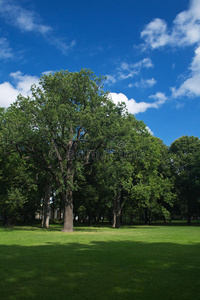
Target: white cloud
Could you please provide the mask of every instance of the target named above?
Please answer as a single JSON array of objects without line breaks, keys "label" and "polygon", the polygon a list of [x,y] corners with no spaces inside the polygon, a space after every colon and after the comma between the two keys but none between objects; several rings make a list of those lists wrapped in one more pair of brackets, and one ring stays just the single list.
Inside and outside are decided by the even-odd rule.
[{"label": "white cloud", "polygon": [[13,4],[11,1],[7,0],[0,0],[0,16],[1,16],[10,24],[18,28],[23,32],[32,32],[37,33],[43,36],[49,44],[56,46],[63,54],[67,54],[69,50],[73,48],[76,44],[75,40],[71,41],[70,43],[66,43],[64,39],[57,36],[56,36],[52,27],[47,25],[43,24],[41,20],[41,17],[33,11],[32,11],[25,9],[18,5]]},{"label": "white cloud", "polygon": [[42,75],[48,75],[52,73],[52,74],[56,72],[52,70],[50,70],[42,72]]},{"label": "white cloud", "polygon": [[20,29],[22,31],[27,31],[31,32],[32,31],[37,32],[41,34],[45,34],[51,31],[52,30],[50,26],[44,25],[41,23],[40,18],[36,13],[23,8],[17,5],[15,5],[11,2],[3,0],[0,0],[0,13],[7,21],[8,22],[14,25]]},{"label": "white cloud", "polygon": [[141,39],[142,37],[145,41],[146,45],[150,45],[153,49],[163,46],[165,46],[169,41],[169,36],[167,32],[167,25],[165,21],[158,18],[155,19],[147,25],[146,25],[145,29],[141,32]]},{"label": "white cloud", "polygon": [[144,58],[144,59],[140,61],[133,64],[123,63],[121,65],[118,69],[119,70],[118,74],[118,78],[121,80],[127,79],[139,74],[140,73],[142,68],[152,68],[153,66],[153,64],[150,58]]},{"label": "white cloud", "polygon": [[0,59],[8,59],[13,57],[12,49],[10,48],[9,43],[6,38],[0,38]]},{"label": "white cloud", "polygon": [[56,37],[50,37],[49,39],[48,37],[48,42],[53,45],[58,49],[65,55],[76,45],[76,41],[74,40],[73,39],[70,43],[66,43],[64,39],[59,37],[58,38]]},{"label": "white cloud", "polygon": [[154,135],[154,134],[151,129],[147,126],[146,127],[147,131],[152,135]]},{"label": "white cloud", "polygon": [[18,95],[21,94],[24,96],[31,95],[30,89],[31,85],[35,84],[38,85],[38,77],[34,76],[24,75],[19,71],[18,72],[10,74],[14,81],[14,85],[9,82],[5,82],[0,84],[0,107],[7,107],[16,100]]},{"label": "white cloud", "polygon": [[154,78],[149,79],[145,79],[144,81],[143,77],[141,80],[132,84],[129,84],[129,87],[133,87],[134,86],[138,88],[149,88],[154,86],[157,82]]},{"label": "white cloud", "polygon": [[144,58],[144,59],[134,64],[133,63],[133,68],[138,68],[140,70],[142,67],[147,68],[152,68],[153,66],[153,64],[150,58]]},{"label": "white cloud", "polygon": [[173,23],[174,23],[174,27],[172,31],[172,35],[174,42],[178,41],[179,42],[181,46],[197,44],[200,40],[200,4],[199,0],[192,0],[191,3],[189,10],[181,12],[182,13],[178,14]]},{"label": "white cloud", "polygon": [[167,100],[168,99],[165,94],[161,92],[158,92],[154,95],[149,96],[149,98],[154,99],[157,101],[154,103],[157,107],[155,108],[157,108],[165,103]]},{"label": "white cloud", "polygon": [[16,88],[19,92],[21,94],[24,96],[30,95],[31,94],[30,89],[31,85],[36,84],[34,85],[38,85],[38,80],[39,78],[35,76],[23,75],[19,70],[18,72],[9,74],[13,78],[14,78],[16,84]]},{"label": "white cloud", "polygon": [[127,108],[128,112],[132,114],[136,114],[144,112],[149,108],[154,108],[158,109],[160,106],[166,102],[167,98],[164,93],[158,93],[154,95],[150,96],[150,98],[152,98],[156,100],[156,101],[152,103],[144,102],[137,102],[133,99],[128,99],[127,96],[121,93],[117,94],[118,93],[110,93],[109,95],[111,99],[116,105],[119,103],[124,102]]},{"label": "white cloud", "polygon": [[112,84],[116,83],[116,80],[114,76],[110,75],[106,75],[107,81],[108,84]]},{"label": "white cloud", "polygon": [[183,96],[195,97],[200,96],[200,47],[198,47],[195,51],[195,55],[191,64],[190,69],[190,77],[184,81],[182,85],[177,89],[174,86],[172,89],[172,95],[175,99],[176,98]]},{"label": "white cloud", "polygon": [[0,107],[7,107],[16,100],[18,93],[17,89],[15,89],[9,82],[5,82],[1,84],[0,85]]},{"label": "white cloud", "polygon": [[184,46],[193,45],[200,42],[200,0],[192,0],[189,9],[178,14],[174,20],[171,28],[169,29],[165,20],[157,18],[145,26],[144,30],[141,33],[141,38],[144,39],[145,44],[143,44],[143,49],[150,47],[154,49],[168,45],[178,47]]},{"label": "white cloud", "polygon": [[170,29],[167,24],[164,20],[158,19],[154,19],[153,21],[146,25],[144,29],[141,33],[141,38],[144,39],[143,49],[150,47],[154,49],[166,46],[176,47],[195,46],[199,47],[195,50],[195,55],[189,69],[190,69],[190,74],[188,78],[181,84],[179,88],[175,87],[171,88],[172,93],[172,97],[177,98],[183,96],[192,97],[196,97],[200,96],[200,46],[199,48],[200,40],[200,0],[191,0],[188,10],[183,11],[176,16]]}]

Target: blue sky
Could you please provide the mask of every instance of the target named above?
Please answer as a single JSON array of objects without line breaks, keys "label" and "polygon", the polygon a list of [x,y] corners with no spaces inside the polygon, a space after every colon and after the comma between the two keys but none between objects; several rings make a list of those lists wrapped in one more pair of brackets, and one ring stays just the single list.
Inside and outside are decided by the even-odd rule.
[{"label": "blue sky", "polygon": [[170,0],[166,1],[154,0],[70,0],[63,1],[42,0],[0,0],[0,106],[8,107],[16,98],[19,93],[26,95],[30,93],[29,89],[32,83],[37,83],[39,75],[46,72],[61,70],[78,71],[82,68],[89,68],[97,75],[107,75],[107,81],[105,86],[114,102],[122,101],[126,102],[129,112],[135,114],[136,118],[144,121],[156,137],[161,138],[167,146],[183,135],[190,135],[199,136],[200,88],[200,0]]}]

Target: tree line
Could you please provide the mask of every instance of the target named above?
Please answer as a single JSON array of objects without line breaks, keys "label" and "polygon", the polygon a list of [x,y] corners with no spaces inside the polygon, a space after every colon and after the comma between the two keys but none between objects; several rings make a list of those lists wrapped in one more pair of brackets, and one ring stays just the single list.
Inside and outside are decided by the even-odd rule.
[{"label": "tree line", "polygon": [[59,208],[64,210],[64,222],[62,231],[67,232],[73,231],[73,223],[76,216],[83,221],[87,218],[91,224],[103,218],[113,223],[113,227],[117,228],[121,227],[122,213],[132,224],[136,218],[145,224],[162,219],[166,222],[169,218],[186,218],[189,225],[193,218],[199,218],[200,214],[200,141],[198,137],[184,136],[174,141],[169,148],[159,139],[151,135],[143,122],[136,119],[133,115],[128,113],[125,104],[121,103],[115,105],[109,97],[109,93],[104,91],[104,76],[97,77],[91,70],[83,69],[79,72],[71,73],[67,71],[61,71],[51,74],[41,76],[39,86],[31,86],[32,95],[25,97],[19,95],[15,103],[6,109],[1,108],[0,113],[1,122],[0,133],[1,142],[0,147],[0,213],[3,224],[11,224],[17,221],[24,222],[34,221],[36,212],[42,210],[43,214],[42,227],[49,227],[49,209]]}]

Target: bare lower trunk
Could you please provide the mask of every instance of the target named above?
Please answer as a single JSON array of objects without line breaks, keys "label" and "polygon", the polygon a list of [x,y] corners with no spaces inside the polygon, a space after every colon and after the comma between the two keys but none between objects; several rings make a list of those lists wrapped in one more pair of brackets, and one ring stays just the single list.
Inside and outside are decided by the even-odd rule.
[{"label": "bare lower trunk", "polygon": [[113,226],[111,227],[115,228],[116,226],[116,213],[114,209],[113,214]]},{"label": "bare lower trunk", "polygon": [[149,224],[148,223],[148,210],[149,209],[145,208],[145,225]]},{"label": "bare lower trunk", "polygon": [[2,222],[3,226],[6,226],[7,222],[7,213],[5,212],[3,212],[2,217]]},{"label": "bare lower trunk", "polygon": [[66,191],[64,197],[64,225],[62,231],[63,232],[73,232],[73,197],[72,190],[68,191]]},{"label": "bare lower trunk", "polygon": [[121,214],[122,210],[121,203],[121,191],[118,191],[114,198],[114,202],[113,217],[113,228],[120,228],[121,226]]},{"label": "bare lower trunk", "polygon": [[50,214],[50,199],[51,185],[49,181],[47,179],[46,181],[45,188],[45,192],[43,212],[42,225],[40,225],[44,228],[49,228]]},{"label": "bare lower trunk", "polygon": [[189,225],[190,227],[191,223],[191,214],[190,203],[188,203],[187,208],[188,209],[187,216],[187,225]]},{"label": "bare lower trunk", "polygon": [[91,214],[89,216],[89,226],[92,227],[93,225],[93,218]]},{"label": "bare lower trunk", "polygon": [[134,219],[134,215],[132,213],[130,216],[130,225],[133,225],[134,224],[133,217]]},{"label": "bare lower trunk", "polygon": [[116,213],[115,211],[113,214],[113,226],[111,227],[116,228],[120,228],[121,226],[121,212]]},{"label": "bare lower trunk", "polygon": [[189,225],[190,227],[191,223],[191,217],[190,213],[188,213],[187,220],[187,225]]},{"label": "bare lower trunk", "polygon": [[9,216],[6,212],[4,212],[2,218],[2,222],[3,226],[9,226],[7,227],[11,226],[11,220]]}]

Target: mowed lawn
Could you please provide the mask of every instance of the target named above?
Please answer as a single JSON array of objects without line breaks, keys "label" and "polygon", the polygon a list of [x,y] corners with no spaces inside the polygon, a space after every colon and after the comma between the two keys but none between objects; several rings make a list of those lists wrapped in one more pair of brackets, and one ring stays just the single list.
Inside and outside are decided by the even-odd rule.
[{"label": "mowed lawn", "polygon": [[48,230],[32,227],[0,228],[0,299],[10,300],[19,299],[27,300],[32,299],[67,299],[71,300],[76,299],[87,300],[94,299],[126,299],[145,300],[168,299],[200,299],[200,226],[194,226],[190,227],[184,226],[135,226],[118,229],[94,227],[94,228],[76,227],[74,233],[60,233],[60,227],[53,226]]}]

